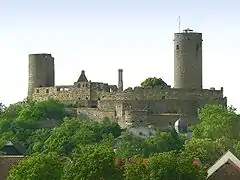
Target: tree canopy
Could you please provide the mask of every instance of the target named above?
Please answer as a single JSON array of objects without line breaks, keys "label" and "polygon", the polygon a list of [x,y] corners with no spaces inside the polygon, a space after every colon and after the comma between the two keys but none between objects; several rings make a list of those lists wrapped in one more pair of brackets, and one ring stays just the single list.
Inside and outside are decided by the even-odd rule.
[{"label": "tree canopy", "polygon": [[142,87],[157,87],[162,89],[171,88],[171,86],[169,85],[164,81],[160,78],[152,77],[145,79],[141,84]]},{"label": "tree canopy", "polygon": [[196,126],[193,135],[193,137],[198,138],[209,138],[215,140],[224,137],[230,139],[235,139],[239,140],[240,136],[240,130],[239,132],[240,126],[240,115],[236,113],[235,109],[231,107],[226,108],[220,105],[207,105],[200,111],[199,116],[200,124]]},{"label": "tree canopy", "polygon": [[36,154],[31,156],[20,162],[17,166],[10,170],[8,180],[17,180],[21,179],[42,180],[42,179],[47,180],[61,180],[63,169],[63,164],[60,159],[61,158],[54,155],[49,154],[47,155],[40,154]]},{"label": "tree canopy", "polygon": [[[240,124],[240,117],[232,107],[224,108],[226,107],[215,105],[207,105],[201,109],[199,115],[200,123],[193,127],[193,137],[191,140],[187,139],[185,134],[177,134],[174,129],[164,132],[156,132],[154,137],[141,138],[135,135],[125,129],[121,129],[118,123],[106,118],[104,121],[99,122],[71,117],[67,113],[65,105],[58,101],[52,100],[37,102],[26,102],[22,104],[17,104],[2,108],[0,114],[0,145],[2,146],[8,141],[12,141],[20,143],[27,151],[27,157],[10,170],[8,180],[23,179],[51,179],[56,180],[67,179],[114,179],[118,180],[129,179],[144,179],[149,180],[153,179],[168,180],[180,178],[185,180],[189,180],[193,179],[200,180],[206,179],[206,173],[208,168],[222,155],[229,149],[235,154],[240,157],[240,137],[239,132]],[[58,123],[56,127],[42,126],[52,120]],[[193,164],[197,158],[199,165]]]}]

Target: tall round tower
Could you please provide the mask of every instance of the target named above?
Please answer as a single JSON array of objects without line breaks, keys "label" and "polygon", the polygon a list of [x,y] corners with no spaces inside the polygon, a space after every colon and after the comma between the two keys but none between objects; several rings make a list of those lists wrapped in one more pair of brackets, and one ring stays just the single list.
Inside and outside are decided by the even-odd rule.
[{"label": "tall round tower", "polygon": [[202,33],[196,33],[189,29],[185,29],[182,33],[175,33],[174,36],[174,88],[183,88],[190,89],[194,88],[198,89],[202,89]]},{"label": "tall round tower", "polygon": [[33,94],[34,90],[34,88],[41,87],[47,87],[54,86],[55,84],[55,80],[54,63],[54,59],[51,54],[48,54],[45,53],[41,54],[29,54],[29,58],[28,77],[29,77],[28,82],[28,96],[30,96]]}]

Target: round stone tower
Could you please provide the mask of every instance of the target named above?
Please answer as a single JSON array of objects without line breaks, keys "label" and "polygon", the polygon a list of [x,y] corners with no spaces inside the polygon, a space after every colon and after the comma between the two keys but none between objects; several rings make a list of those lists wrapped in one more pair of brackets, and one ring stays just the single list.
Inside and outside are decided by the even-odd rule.
[{"label": "round stone tower", "polygon": [[54,59],[51,54],[48,54],[45,53],[41,54],[29,54],[29,58],[28,77],[29,77],[28,82],[28,97],[29,97],[33,94],[34,90],[34,88],[41,87],[47,87],[54,86],[55,84],[55,78],[54,63]]},{"label": "round stone tower", "polygon": [[198,89],[202,89],[202,33],[196,33],[189,29],[185,29],[182,33],[175,33],[174,36],[174,88],[180,88],[191,89],[195,88]]}]

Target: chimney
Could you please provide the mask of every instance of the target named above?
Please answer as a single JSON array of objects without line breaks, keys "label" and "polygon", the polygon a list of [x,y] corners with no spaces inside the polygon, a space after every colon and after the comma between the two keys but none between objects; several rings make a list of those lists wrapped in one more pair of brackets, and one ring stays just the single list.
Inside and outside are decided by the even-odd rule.
[{"label": "chimney", "polygon": [[123,91],[123,69],[118,69],[118,91]]}]

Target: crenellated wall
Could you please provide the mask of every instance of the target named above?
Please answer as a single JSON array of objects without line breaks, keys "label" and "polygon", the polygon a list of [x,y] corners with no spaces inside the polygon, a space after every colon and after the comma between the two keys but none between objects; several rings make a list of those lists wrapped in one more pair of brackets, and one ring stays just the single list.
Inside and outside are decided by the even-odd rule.
[{"label": "crenellated wall", "polygon": [[[77,116],[83,119],[90,119],[100,121],[107,117],[117,121],[122,127],[126,127],[130,123],[134,126],[152,124],[157,124],[158,126],[165,127],[171,122],[176,120],[179,114],[185,114],[193,122],[197,120],[197,116],[198,110],[206,104],[220,104],[226,106],[227,104],[227,99],[223,97],[223,90],[207,89],[198,90],[194,89],[190,90],[182,89],[173,89],[147,88],[136,87],[133,89],[129,88],[124,91],[107,92],[103,87],[108,85],[100,84],[84,84],[76,83],[72,86],[63,86],[47,87],[35,88],[32,96],[33,100],[46,100],[50,98],[56,99],[74,105],[73,107],[79,107],[77,110]],[[96,90],[98,87],[102,91]]]},{"label": "crenellated wall", "polygon": [[[47,87],[35,88],[32,97],[35,100],[41,100],[51,98],[57,99],[65,101],[66,100],[105,100],[114,101],[137,100],[147,100],[151,101],[160,100],[164,100],[166,99],[171,100],[202,99],[210,99],[214,100],[223,98],[223,89],[219,90],[211,89],[204,89],[200,90],[194,89],[189,90],[185,89],[174,89],[148,88],[136,87],[132,90],[128,89],[124,91],[115,92],[117,91],[109,92],[108,93],[107,89],[102,89],[101,91],[90,88],[92,87],[86,86],[79,87],[73,86],[58,86],[54,87]],[[110,86],[104,85],[102,85],[108,87]]]},{"label": "crenellated wall", "polygon": [[212,99],[223,98],[223,89],[219,90],[203,89],[200,90],[196,89],[173,89],[149,88],[150,87],[145,88],[139,87],[135,87],[133,90],[129,89],[125,90],[122,92],[110,92],[112,93],[101,92],[99,95],[102,101],[103,100],[150,100],[171,99],[197,99],[210,98]]}]

